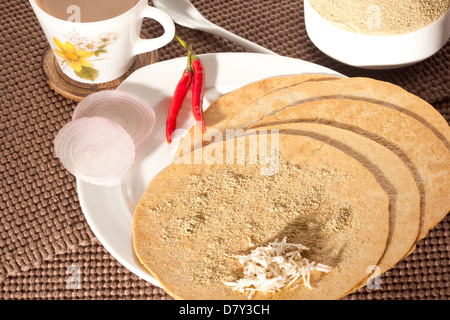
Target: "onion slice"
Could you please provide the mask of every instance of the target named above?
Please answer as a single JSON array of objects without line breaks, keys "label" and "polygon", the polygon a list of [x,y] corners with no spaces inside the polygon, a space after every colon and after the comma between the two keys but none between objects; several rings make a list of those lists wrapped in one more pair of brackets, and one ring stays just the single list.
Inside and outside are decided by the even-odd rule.
[{"label": "onion slice", "polygon": [[77,106],[74,111],[72,118],[74,120],[86,117],[95,117],[97,116],[107,118],[115,122],[124,128],[131,136],[135,144],[136,149],[143,145],[150,136],[155,124],[155,111],[149,106],[145,100],[131,93],[118,90],[106,90],[93,93],[85,97]]},{"label": "onion slice", "polygon": [[126,130],[111,120],[101,117],[87,117],[72,121],[67,124],[59,131],[54,140],[54,149],[56,155],[64,166],[71,174],[80,179],[87,182],[98,185],[108,186],[120,183],[125,175],[133,165],[135,158],[135,146],[131,137]]}]

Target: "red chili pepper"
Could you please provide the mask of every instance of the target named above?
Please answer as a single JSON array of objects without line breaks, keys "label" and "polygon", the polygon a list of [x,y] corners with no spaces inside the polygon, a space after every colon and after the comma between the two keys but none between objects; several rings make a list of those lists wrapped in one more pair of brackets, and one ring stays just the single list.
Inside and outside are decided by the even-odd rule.
[{"label": "red chili pepper", "polygon": [[192,99],[192,110],[195,120],[201,125],[202,133],[206,133],[206,127],[205,122],[203,116],[203,102],[205,86],[205,69],[201,60],[197,57],[193,55],[192,62],[192,67],[194,74],[193,78]]},{"label": "red chili pepper", "polygon": [[201,60],[192,53],[191,45],[188,46],[182,39],[177,36],[176,37],[178,40],[188,52],[191,56],[191,60],[193,72],[192,104],[192,109],[193,115],[196,121],[201,127],[202,133],[206,133],[206,125],[203,116],[203,102],[205,86],[205,69]]},{"label": "red chili pepper", "polygon": [[182,106],[184,100],[189,90],[192,83],[194,75],[191,60],[192,62],[192,58],[191,54],[188,54],[188,61],[187,66],[184,71],[182,76],[177,85],[173,96],[171,102],[166,123],[166,139],[169,144],[172,142],[172,137],[173,133],[176,129],[177,118],[180,110]]}]

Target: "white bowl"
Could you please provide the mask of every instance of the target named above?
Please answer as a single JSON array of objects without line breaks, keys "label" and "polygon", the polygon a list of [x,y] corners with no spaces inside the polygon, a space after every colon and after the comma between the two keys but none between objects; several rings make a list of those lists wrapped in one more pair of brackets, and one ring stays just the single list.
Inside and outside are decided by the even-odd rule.
[{"label": "white bowl", "polygon": [[426,59],[434,54],[442,48],[450,37],[450,9],[439,19],[426,27],[416,31],[404,34],[388,36],[370,35],[365,35],[345,30],[334,25],[322,17],[311,5],[308,0],[304,0],[304,6],[305,24],[308,35],[312,42],[325,54],[340,62],[357,67],[371,69],[390,69],[408,66]]}]

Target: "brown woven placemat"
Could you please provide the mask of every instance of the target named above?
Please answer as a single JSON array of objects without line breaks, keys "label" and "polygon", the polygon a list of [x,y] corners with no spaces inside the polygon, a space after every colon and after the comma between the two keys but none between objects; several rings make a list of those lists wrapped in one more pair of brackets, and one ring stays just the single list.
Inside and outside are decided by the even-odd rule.
[{"label": "brown woven placemat", "polygon": [[[80,208],[74,179],[61,165],[53,154],[53,139],[61,127],[69,121],[76,103],[57,94],[45,83],[41,66],[42,54],[47,42],[28,2],[21,0],[0,0],[0,14],[2,23],[0,27],[0,139],[2,147],[0,157],[0,299],[171,299],[164,291],[140,279],[122,266],[105,250],[92,233]],[[410,67],[387,71],[369,71],[344,65],[331,59],[319,51],[308,38],[304,26],[302,1],[196,0],[192,1],[207,18],[233,32],[285,56],[294,57],[326,66],[349,76],[365,76],[392,82],[419,96],[433,105],[449,121],[450,113],[450,43],[428,60]],[[419,243],[415,251],[382,276],[380,289],[363,288],[343,299],[448,299],[450,295],[450,220],[448,216]],[[241,47],[215,36],[177,26],[177,32],[184,38],[194,39],[197,53],[224,52],[246,52]],[[160,61],[183,56],[185,51],[174,41],[159,51]],[[162,32],[156,23],[146,20],[143,27],[152,35]],[[70,283],[75,275],[79,281],[79,287]]]}]

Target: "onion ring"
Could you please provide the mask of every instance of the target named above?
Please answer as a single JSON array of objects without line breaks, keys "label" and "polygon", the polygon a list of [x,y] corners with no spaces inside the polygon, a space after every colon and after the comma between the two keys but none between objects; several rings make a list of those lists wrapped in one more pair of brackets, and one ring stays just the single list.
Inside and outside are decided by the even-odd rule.
[{"label": "onion ring", "polygon": [[135,146],[133,140],[126,130],[116,123],[108,119],[101,117],[86,117],[72,121],[67,124],[59,131],[54,140],[54,149],[56,155],[64,166],[71,174],[80,179],[87,182],[98,185],[108,186],[120,183],[127,172],[133,165],[135,158]]},{"label": "onion ring", "polygon": [[85,97],[77,106],[74,111],[72,118],[74,120],[86,117],[93,117],[98,116],[107,118],[115,122],[124,128],[130,135],[133,139],[136,149],[143,145],[150,135],[153,130],[155,123],[155,111],[149,106],[145,100],[133,94],[124,91],[116,90],[106,90],[93,93]]}]

